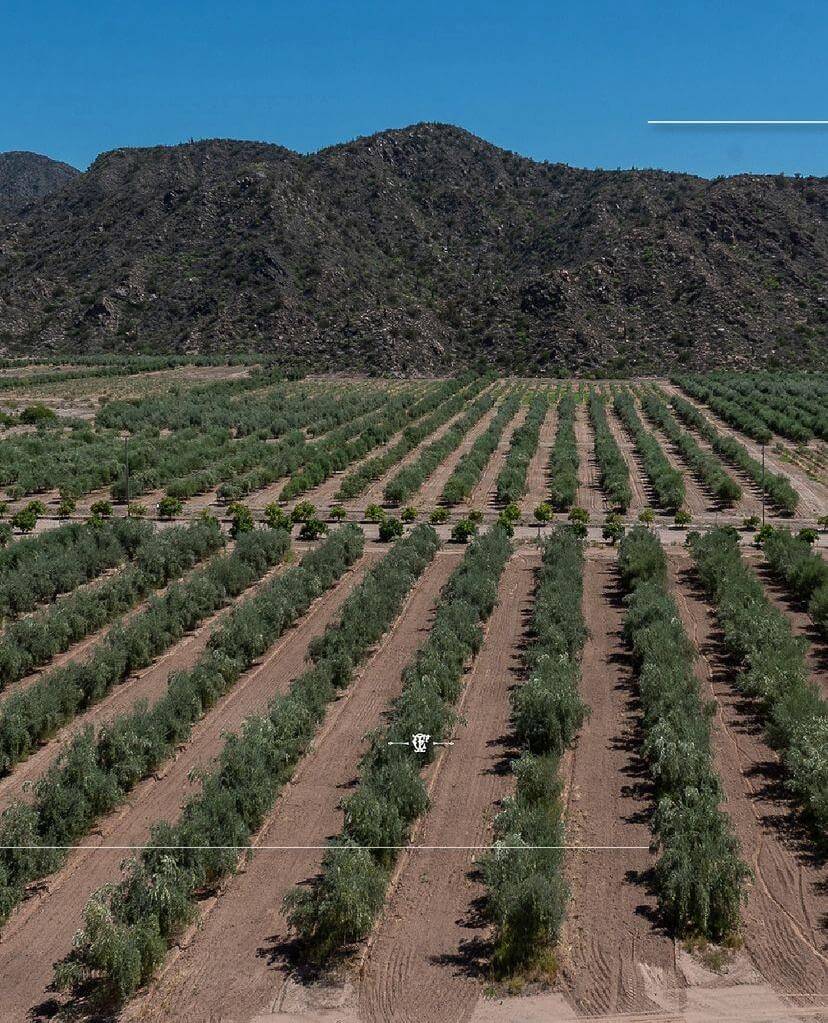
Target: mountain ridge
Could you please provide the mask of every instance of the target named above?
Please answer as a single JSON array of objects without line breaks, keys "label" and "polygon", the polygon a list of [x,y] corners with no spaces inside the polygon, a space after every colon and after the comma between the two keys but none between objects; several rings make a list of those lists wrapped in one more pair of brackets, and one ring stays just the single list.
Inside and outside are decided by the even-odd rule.
[{"label": "mountain ridge", "polygon": [[58,190],[29,205],[15,221],[0,226],[0,349],[10,352],[125,350],[176,351],[260,350],[327,368],[369,368],[385,371],[444,371],[479,362],[522,371],[643,371],[681,366],[811,364],[824,358],[828,313],[828,179],[751,175],[712,179],[658,170],[596,171],[534,161],[499,148],[455,126],[426,123],[365,136],[305,155],[271,144],[222,139],[108,152]]},{"label": "mountain ridge", "polygon": [[70,165],[41,154],[27,151],[0,152],[0,209],[7,215],[17,213],[29,203],[42,198],[60,187],[82,172]]}]

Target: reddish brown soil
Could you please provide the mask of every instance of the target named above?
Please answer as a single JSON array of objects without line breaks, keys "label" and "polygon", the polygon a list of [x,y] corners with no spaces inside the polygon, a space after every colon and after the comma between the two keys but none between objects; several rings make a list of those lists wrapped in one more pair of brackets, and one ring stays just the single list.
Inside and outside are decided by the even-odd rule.
[{"label": "reddish brown soil", "polygon": [[606,410],[608,426],[629,469],[629,478],[632,497],[628,510],[630,516],[636,516],[646,506],[655,507],[651,488],[632,444],[627,433],[613,411],[611,403],[608,399]]},{"label": "reddish brown soil", "polygon": [[[333,589],[320,597],[300,623],[271,648],[266,657],[240,680],[195,727],[190,738],[173,760],[165,763],[158,775],[146,780],[133,791],[126,805],[102,821],[85,845],[121,846],[145,843],[152,824],[160,820],[173,821],[195,789],[191,772],[206,769],[224,744],[224,733],[238,729],[246,717],[263,710],[276,692],[285,691],[291,679],[302,671],[309,642],[331,622],[370,564],[380,555],[366,554]],[[31,896],[4,928],[0,952],[0,974],[3,978],[3,1020],[24,1020],[33,1008],[55,997],[48,992],[54,963],[68,953],[88,897],[104,883],[117,879],[124,851],[87,849],[73,850],[63,868],[49,879],[44,890]]]},{"label": "reddish brown soil", "polygon": [[[204,907],[199,927],[153,988],[130,1007],[129,1017],[142,1020],[243,1019],[278,1010],[287,980],[292,972],[288,927],[282,911],[282,898],[294,886],[313,876],[321,865],[321,850],[298,849],[259,852],[228,884],[221,897]],[[399,619],[345,696],[330,708],[319,735],[257,837],[255,845],[320,846],[342,829],[340,802],[358,776],[358,762],[365,749],[365,734],[381,724],[382,715],[402,687],[402,672],[428,634],[442,587],[461,558],[458,550],[439,553],[413,591]]]},{"label": "reddish brown soil", "polygon": [[602,514],[606,511],[606,502],[600,487],[598,469],[594,451],[594,436],[586,405],[579,402],[576,407],[575,426],[575,433],[579,459],[577,505],[586,509],[591,515]]},{"label": "reddish brown soil", "polygon": [[[769,471],[786,475],[800,495],[800,503],[797,511],[800,516],[815,517],[825,514],[828,507],[828,486],[810,479],[804,471],[794,464],[778,461],[773,454],[772,445],[767,445],[765,449],[765,464]],[[729,427],[709,409],[668,382],[661,382],[660,386],[669,394],[678,394],[703,413],[713,426],[721,433],[733,437],[744,446],[753,459],[761,461],[762,454],[760,445]]]},{"label": "reddish brown soil", "polygon": [[506,427],[476,486],[465,504],[471,508],[494,512],[498,510],[496,500],[496,480],[502,468],[515,430],[522,426],[528,412],[528,406],[523,405],[519,407],[516,414]]},{"label": "reddish brown soil", "polygon": [[539,432],[539,442],[537,450],[530,463],[527,472],[527,492],[521,504],[521,510],[524,516],[531,515],[534,509],[541,503],[548,501],[549,491],[549,480],[548,463],[557,428],[557,411],[554,406],[549,409]]},{"label": "reddish brown soil", "polygon": [[[404,853],[394,888],[363,965],[359,998],[360,1016],[365,1021],[468,1021],[479,997],[487,949],[488,929],[479,920],[479,901],[485,892],[474,866],[474,853],[463,849]],[[492,838],[491,825],[501,800],[513,788],[508,766],[511,755],[508,694],[519,660],[525,618],[530,607],[537,554],[516,555],[505,569],[500,588],[500,603],[491,617],[484,643],[467,678],[461,711],[468,724],[457,728],[456,743],[436,764],[429,780],[432,806],[413,838],[415,844],[488,846]]]},{"label": "reddish brown soil", "polygon": [[418,492],[411,497],[410,503],[427,511],[433,509],[439,502],[439,498],[446,483],[460,460],[471,448],[478,437],[487,429],[497,412],[497,406],[485,414],[481,418],[466,434],[457,448],[451,452],[426,480]]},{"label": "reddish brown soil", "polygon": [[590,553],[585,565],[584,612],[590,633],[583,655],[581,693],[592,712],[569,759],[567,843],[591,846],[644,846],[643,850],[568,851],[566,869],[572,896],[562,939],[562,967],[559,986],[581,1014],[645,1013],[674,1006],[681,979],[676,970],[673,940],[654,922],[657,901],[647,885],[647,873],[655,861],[648,849],[651,833],[648,821],[653,807],[650,783],[639,753],[642,737],[636,684],[621,633],[623,612],[616,576],[614,556],[603,550]]},{"label": "reddish brown soil", "polygon": [[828,999],[828,948],[825,930],[828,908],[824,861],[818,857],[798,811],[785,792],[778,758],[765,742],[754,702],[739,695],[733,682],[734,668],[725,658],[715,617],[702,595],[686,553],[669,551],[670,580],[685,627],[700,653],[696,666],[704,697],[716,702],[711,731],[716,767],[723,784],[727,810],[733,822],[746,861],[756,874],[742,913],[745,950],[765,979],[780,993],[789,995],[792,1005],[813,1006],[815,994]]}]

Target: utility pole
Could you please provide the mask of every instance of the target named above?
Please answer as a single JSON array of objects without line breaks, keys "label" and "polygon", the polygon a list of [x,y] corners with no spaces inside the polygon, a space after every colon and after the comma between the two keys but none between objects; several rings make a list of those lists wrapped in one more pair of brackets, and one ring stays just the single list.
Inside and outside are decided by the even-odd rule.
[{"label": "utility pole", "polygon": [[763,441],[761,446],[762,454],[762,525],[764,528],[765,522],[765,505],[766,501],[765,480],[765,445]]}]

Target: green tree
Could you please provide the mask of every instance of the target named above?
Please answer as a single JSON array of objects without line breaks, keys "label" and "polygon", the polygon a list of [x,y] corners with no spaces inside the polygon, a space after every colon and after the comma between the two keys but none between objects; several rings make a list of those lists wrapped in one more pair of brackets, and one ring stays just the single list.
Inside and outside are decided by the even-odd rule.
[{"label": "green tree", "polygon": [[290,530],[291,524],[291,519],[281,506],[273,501],[265,506],[264,511],[264,520],[270,528],[275,528]]},{"label": "green tree", "polygon": [[315,506],[310,501],[304,500],[297,502],[291,512],[291,519],[294,523],[305,522],[317,519],[317,514]]},{"label": "green tree", "polygon": [[457,522],[452,530],[451,537],[454,542],[461,543],[468,543],[477,533],[477,525],[466,517]]},{"label": "green tree", "polygon": [[58,505],[57,513],[59,518],[64,519],[73,514],[76,508],[76,504],[75,500],[69,497],[61,499]]},{"label": "green tree", "polygon": [[385,510],[379,505],[374,503],[367,506],[365,513],[365,517],[368,522],[379,523],[383,521],[386,516]]},{"label": "green tree", "polygon": [[27,507],[18,511],[11,517],[10,522],[11,526],[23,533],[29,533],[35,528],[37,521],[37,514],[31,509]]},{"label": "green tree", "polygon": [[306,541],[313,541],[328,532],[328,528],[326,524],[317,518],[311,518],[303,522],[302,527],[299,533],[299,539]]},{"label": "green tree", "polygon": [[388,542],[403,534],[403,525],[400,520],[392,516],[387,516],[379,525],[379,539],[383,542]]},{"label": "green tree", "polygon": [[92,503],[90,509],[90,513],[94,516],[101,518],[106,518],[111,516],[112,512],[112,505],[110,501],[105,499],[101,499]]},{"label": "green tree", "polygon": [[347,516],[346,509],[341,505],[334,505],[329,512],[329,516],[331,520],[338,523],[343,521]]},{"label": "green tree", "polygon": [[166,495],[158,502],[158,514],[161,519],[170,519],[180,514],[183,508],[183,502],[178,498]]},{"label": "green tree", "polygon": [[429,522],[433,525],[444,523],[448,520],[448,509],[442,506],[433,509],[429,516]]},{"label": "green tree", "polygon": [[410,523],[415,522],[418,516],[418,512],[416,508],[409,505],[404,508],[401,513],[401,518],[403,522]]},{"label": "green tree", "polygon": [[231,520],[230,534],[235,540],[241,533],[251,532],[254,528],[253,516],[251,511],[247,506],[240,502],[234,502],[228,509]]}]

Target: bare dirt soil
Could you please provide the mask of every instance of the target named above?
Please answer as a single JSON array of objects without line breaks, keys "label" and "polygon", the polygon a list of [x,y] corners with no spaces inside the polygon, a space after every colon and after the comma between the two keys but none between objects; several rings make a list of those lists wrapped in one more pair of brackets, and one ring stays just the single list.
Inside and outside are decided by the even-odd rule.
[{"label": "bare dirt soil", "polygon": [[434,508],[439,502],[439,498],[446,483],[461,459],[471,448],[479,436],[487,429],[497,412],[497,405],[481,417],[478,421],[466,434],[458,447],[445,458],[425,481],[417,493],[412,495],[409,503],[426,510]]},{"label": "bare dirt soil", "polygon": [[548,501],[550,480],[548,468],[549,459],[557,428],[557,410],[553,405],[548,411],[540,430],[538,447],[528,467],[527,474],[527,492],[521,504],[521,510],[524,516],[529,516],[540,503]]},{"label": "bare dirt soil", "polygon": [[[828,486],[810,479],[802,469],[794,464],[777,460],[773,455],[772,444],[765,447],[765,464],[769,471],[783,474],[789,477],[792,485],[800,495],[799,515],[815,518],[826,513],[828,506]],[[679,390],[667,381],[660,381],[660,386],[669,394],[678,394],[698,409],[720,433],[731,436],[744,446],[752,457],[761,462],[762,458],[761,446],[728,426],[707,407]]]},{"label": "bare dirt soil", "polygon": [[281,638],[258,665],[244,675],[196,726],[176,757],[164,764],[158,774],[137,786],[124,806],[102,821],[81,849],[71,852],[64,866],[21,906],[4,928],[0,952],[0,974],[3,978],[2,1021],[17,1021],[41,1017],[55,1011],[61,1000],[48,990],[54,963],[68,953],[75,930],[80,926],[83,909],[89,896],[104,884],[117,879],[125,852],[111,847],[146,843],[151,825],[159,820],[174,820],[197,785],[193,771],[206,769],[224,744],[224,733],[238,729],[246,717],[263,710],[276,692],[285,691],[291,679],[301,672],[310,641],[333,620],[347,597],[379,554],[366,553],[333,589],[322,595],[298,624]]},{"label": "bare dirt soil", "polygon": [[585,564],[584,613],[590,632],[583,654],[581,693],[591,712],[569,760],[567,787],[567,843],[588,846],[630,846],[644,849],[567,852],[566,867],[572,898],[562,938],[562,965],[559,988],[580,1014],[635,1014],[675,1008],[682,981],[676,968],[674,942],[656,922],[656,900],[647,880],[655,859],[648,849],[651,839],[649,820],[654,804],[646,768],[639,755],[642,740],[641,712],[633,673],[622,634],[623,609],[613,557],[604,551],[591,553]]},{"label": "bare dirt soil", "polygon": [[502,469],[515,430],[522,426],[528,412],[528,405],[523,405],[518,408],[515,416],[506,426],[496,448],[485,467],[477,484],[465,504],[471,508],[495,513],[499,510],[496,501],[496,479]]},{"label": "bare dirt soil", "polygon": [[[166,968],[159,982],[131,1006],[127,1017],[140,1020],[249,1019],[260,1013],[278,1010],[296,965],[282,908],[283,896],[295,885],[305,882],[318,871],[323,854],[317,847],[260,852],[227,885],[222,895],[204,908],[198,928]],[[319,735],[254,842],[259,846],[324,846],[343,826],[340,802],[357,780],[359,759],[366,749],[365,734],[381,724],[382,716],[401,689],[403,670],[427,636],[444,584],[461,559],[459,550],[440,552],[416,585],[398,620],[344,697],[331,707]]]},{"label": "bare dirt soil", "polygon": [[785,791],[784,780],[777,755],[765,742],[754,702],[742,696],[734,686],[735,667],[725,657],[714,614],[706,603],[688,555],[679,551],[669,552],[670,580],[685,628],[700,652],[696,667],[704,697],[715,704],[712,733],[715,764],[724,786],[725,808],[733,822],[747,863],[756,874],[742,913],[744,951],[760,974],[791,1007],[815,1009],[828,1003],[828,949],[825,926],[828,915],[828,891],[825,880],[825,861],[818,854],[798,809]]},{"label": "bare dirt soil", "polygon": [[575,425],[575,433],[579,459],[577,505],[589,511],[591,516],[595,514],[603,514],[606,510],[606,502],[600,487],[598,469],[594,451],[594,436],[586,405],[580,401],[576,406]]},{"label": "bare dirt soil", "polygon": [[[469,1019],[479,996],[487,949],[488,927],[480,920],[480,900],[485,893],[474,864],[473,850],[438,850],[405,853],[392,894],[364,961],[359,992],[359,1016],[365,1021],[456,1021]],[[455,742],[435,765],[429,778],[432,806],[413,837],[414,844],[430,846],[469,845],[487,847],[492,839],[491,825],[502,798],[513,789],[509,760],[513,754],[509,720],[509,688],[516,682],[526,618],[529,613],[537,554],[515,555],[504,571],[500,588],[500,602],[489,621],[485,641],[467,677],[461,709],[466,724],[458,728]]]}]

